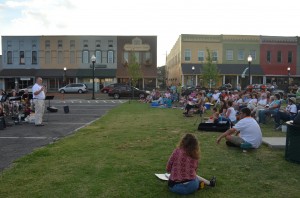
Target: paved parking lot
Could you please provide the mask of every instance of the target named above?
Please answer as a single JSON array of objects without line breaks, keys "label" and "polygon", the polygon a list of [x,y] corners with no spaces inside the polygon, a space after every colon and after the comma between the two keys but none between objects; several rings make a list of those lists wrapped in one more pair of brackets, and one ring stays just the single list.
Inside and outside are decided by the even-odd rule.
[{"label": "paved parking lot", "polygon": [[[88,95],[80,95],[84,98],[69,99],[64,98],[64,101],[60,98],[55,99],[50,102],[50,105],[58,108],[58,112],[54,113],[50,113],[46,112],[44,115],[45,126],[37,127],[33,124],[23,123],[20,125],[15,125],[8,127],[3,130],[0,130],[0,171],[10,166],[14,160],[31,152],[36,148],[41,147],[62,138],[87,125],[99,118],[107,112],[118,105],[127,101],[125,100],[114,100],[107,98],[103,99],[90,100]],[[69,106],[69,113],[64,113],[63,106]],[[48,106],[48,102],[46,102],[46,107]],[[73,98],[69,94],[68,97]]]}]

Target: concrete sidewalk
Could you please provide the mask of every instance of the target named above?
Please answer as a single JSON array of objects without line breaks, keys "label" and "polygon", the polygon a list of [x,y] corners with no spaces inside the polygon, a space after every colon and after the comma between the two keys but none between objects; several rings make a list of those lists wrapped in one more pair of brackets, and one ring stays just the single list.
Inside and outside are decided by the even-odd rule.
[{"label": "concrete sidewalk", "polygon": [[263,137],[263,140],[262,140],[264,144],[268,145],[270,148],[277,149],[285,149],[286,143],[286,137]]}]

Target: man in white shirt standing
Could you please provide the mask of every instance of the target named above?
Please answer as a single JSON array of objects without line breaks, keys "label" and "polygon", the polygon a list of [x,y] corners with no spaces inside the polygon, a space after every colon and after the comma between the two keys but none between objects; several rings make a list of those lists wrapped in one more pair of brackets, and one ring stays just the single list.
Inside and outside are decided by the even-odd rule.
[{"label": "man in white shirt standing", "polygon": [[36,82],[32,88],[33,97],[33,101],[35,106],[35,126],[44,126],[44,124],[42,124],[44,111],[45,107],[45,86],[43,86],[42,82],[42,78],[40,77],[39,76],[36,80]]},{"label": "man in white shirt standing", "polygon": [[[243,149],[256,148],[254,149],[259,148],[262,142],[262,135],[260,127],[256,121],[255,119],[250,116],[251,112],[249,108],[243,108],[240,113],[241,118],[242,119],[236,123],[233,127],[229,129],[217,138],[217,143],[219,143],[224,136],[227,141],[226,144],[229,146],[235,146],[239,147]],[[239,132],[239,134],[234,136],[233,134],[236,132]]]}]

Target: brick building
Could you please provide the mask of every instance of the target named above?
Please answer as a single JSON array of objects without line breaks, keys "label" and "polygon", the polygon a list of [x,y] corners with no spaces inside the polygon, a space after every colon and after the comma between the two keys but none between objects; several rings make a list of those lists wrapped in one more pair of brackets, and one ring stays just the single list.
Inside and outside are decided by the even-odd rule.
[{"label": "brick building", "polygon": [[[195,86],[208,87],[210,82],[205,82],[202,78],[202,72],[205,62],[207,54],[206,49],[210,50],[213,61],[217,66],[221,76],[217,85],[213,85],[216,87],[222,84],[231,83],[234,87],[238,84],[245,88],[250,83],[257,84],[275,83],[282,88],[288,85],[288,79],[290,84],[296,84],[300,85],[300,39],[296,37],[270,36],[240,35],[196,35],[182,34],[175,43],[167,57],[166,70],[166,82],[168,85],[180,83],[185,86]],[[249,65],[247,59],[250,54],[252,58],[250,78],[249,80],[248,69]],[[286,69],[290,67],[290,72]]]},{"label": "brick building", "polygon": [[128,82],[130,77],[124,62],[129,53],[134,53],[140,66],[142,77],[139,81],[138,88],[153,88],[157,86],[157,36],[85,36],[81,35],[75,36],[50,36],[2,36],[2,58],[0,76],[0,87],[7,90],[24,88],[34,83],[37,76],[43,77],[45,83],[50,91],[55,91],[64,84],[77,82],[86,83],[91,89],[93,72],[92,68],[91,56],[96,55],[95,72],[96,92],[101,84],[105,85],[117,82]]}]

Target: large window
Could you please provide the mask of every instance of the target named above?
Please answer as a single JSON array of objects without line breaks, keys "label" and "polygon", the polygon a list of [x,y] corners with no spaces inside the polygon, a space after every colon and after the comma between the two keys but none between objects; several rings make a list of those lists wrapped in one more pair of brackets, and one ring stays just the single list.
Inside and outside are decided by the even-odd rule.
[{"label": "large window", "polygon": [[110,50],[107,52],[107,63],[114,63],[114,51]]},{"label": "large window", "polygon": [[204,51],[200,51],[199,49],[198,54],[198,61],[203,62],[204,60]]},{"label": "large window", "polygon": [[89,51],[88,50],[84,50],[82,53],[82,63],[86,64],[89,63]]},{"label": "large window", "polygon": [[75,40],[70,40],[70,49],[75,49]]},{"label": "large window", "polygon": [[63,44],[62,40],[58,40],[58,49],[63,49]]},{"label": "large window", "polygon": [[46,51],[45,54],[45,64],[50,64],[51,62],[51,52],[50,51]]},{"label": "large window", "polygon": [[213,61],[217,62],[218,60],[218,53],[215,49],[213,52],[212,50],[212,61]]},{"label": "large window", "polygon": [[252,58],[252,60],[256,60],[256,51],[254,50],[250,50],[250,54]]},{"label": "large window", "polygon": [[245,60],[245,54],[244,50],[240,49],[239,51],[238,49],[238,60]]},{"label": "large window", "polygon": [[70,51],[70,64],[75,64],[75,51]]},{"label": "large window", "polygon": [[13,61],[12,56],[12,51],[8,51],[7,54],[7,64],[12,64],[12,59]]},{"label": "large window", "polygon": [[108,47],[113,47],[113,40],[108,40]]},{"label": "large window", "polygon": [[233,60],[233,50],[226,50],[226,60]]},{"label": "large window", "polygon": [[149,52],[145,52],[144,55],[144,62],[147,63],[151,63],[151,53]]},{"label": "large window", "polygon": [[140,63],[140,53],[138,52],[134,52],[134,56],[135,56],[137,64],[138,63]]},{"label": "large window", "polygon": [[45,42],[45,48],[46,50],[50,50],[50,42],[51,41],[47,40]]},{"label": "large window", "polygon": [[288,51],[288,63],[292,63],[293,54],[292,51]]},{"label": "large window", "polygon": [[64,59],[63,56],[63,51],[58,51],[58,59],[57,63],[59,64],[63,64],[64,61],[62,60]]},{"label": "large window", "polygon": [[100,50],[96,50],[98,51],[95,51],[96,61],[96,63],[99,63],[97,64],[102,63],[102,52]]},{"label": "large window", "polygon": [[123,57],[123,63],[125,63],[123,64],[128,63],[129,59],[129,53],[126,51],[125,50]]},{"label": "large window", "polygon": [[37,64],[37,51],[32,51],[32,64]]},{"label": "large window", "polygon": [[283,52],[279,51],[277,53],[277,62],[280,63],[282,62],[282,53]]},{"label": "large window", "polygon": [[271,51],[267,51],[267,62],[270,63],[271,61]]},{"label": "large window", "polygon": [[191,50],[189,49],[185,49],[185,61],[191,61]]},{"label": "large window", "polygon": [[19,56],[19,60],[20,64],[25,64],[25,52],[24,51],[20,51]]}]

